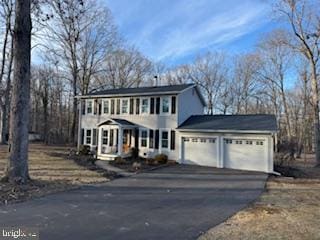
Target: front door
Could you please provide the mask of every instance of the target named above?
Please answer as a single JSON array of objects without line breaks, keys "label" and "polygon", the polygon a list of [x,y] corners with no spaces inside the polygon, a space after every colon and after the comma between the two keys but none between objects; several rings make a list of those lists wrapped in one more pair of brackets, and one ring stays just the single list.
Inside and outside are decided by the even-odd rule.
[{"label": "front door", "polygon": [[102,132],[101,137],[102,135],[101,144],[101,152],[102,154],[106,154],[109,153],[110,148],[109,145],[110,141],[109,137],[109,133],[110,129],[108,128],[102,128],[101,130]]}]

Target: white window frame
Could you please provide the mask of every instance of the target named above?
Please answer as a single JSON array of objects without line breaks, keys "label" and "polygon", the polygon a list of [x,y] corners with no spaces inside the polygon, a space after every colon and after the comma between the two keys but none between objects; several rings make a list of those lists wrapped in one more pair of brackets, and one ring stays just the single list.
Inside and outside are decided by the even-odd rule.
[{"label": "white window frame", "polygon": [[[125,98],[127,99],[121,99],[121,104],[120,108],[121,106],[120,113],[120,114],[124,115],[128,115],[129,113],[129,106],[130,104],[129,99]],[[123,112],[123,102],[126,101],[127,103],[126,112],[127,113]]]},{"label": "white window frame", "polygon": [[[101,144],[103,145],[107,145],[108,147],[109,141],[109,133],[110,135],[109,129],[102,129],[102,135],[101,133],[102,138],[101,141],[102,139]],[[103,143],[104,139],[107,139],[107,143]],[[106,131],[107,132],[107,136],[104,136],[104,132]]]},{"label": "white window frame", "polygon": [[[148,140],[149,138],[149,133],[148,129],[140,129],[139,134],[139,146],[142,148],[148,148],[149,146]],[[147,133],[146,138],[145,138],[142,139],[142,132],[145,131]],[[146,146],[142,146],[142,140],[144,139],[146,140]]]},{"label": "white window frame", "polygon": [[[90,99],[87,99],[86,102],[86,110],[85,111],[86,115],[93,115],[94,113],[94,100]],[[88,113],[88,108],[90,102],[91,104],[91,113]]]},{"label": "white window frame", "polygon": [[[85,140],[83,141],[85,141],[84,145],[92,145],[92,141],[93,135],[92,137],[93,133],[93,129],[85,129]],[[90,131],[90,136],[87,135],[87,131]],[[88,136],[90,139],[90,143],[87,142],[88,138],[87,140]]]},{"label": "white window frame", "polygon": [[[159,132],[160,137],[159,135],[160,140],[159,143],[161,151],[162,149],[166,150],[170,150],[171,136],[170,137],[171,133],[171,129],[160,129]],[[168,141],[167,147],[163,147],[162,144],[162,139],[163,141],[162,136],[163,132],[167,132],[168,134],[167,142]]]},{"label": "white window frame", "polygon": [[[142,115],[149,114],[150,106],[150,99],[148,98],[140,98],[140,114]],[[148,103],[147,106],[146,110],[148,111],[144,112],[142,111],[143,107],[143,100],[147,100]]]},{"label": "white window frame", "polygon": [[[171,111],[171,97],[169,96],[163,96],[165,97],[161,97],[161,98],[160,102],[161,101],[160,106],[161,110],[160,108],[160,113],[163,115],[170,115]],[[168,99],[168,112],[163,112],[163,101],[164,99]]]},{"label": "white window frame", "polygon": [[[110,99],[103,99],[102,102],[102,114],[105,115],[109,115],[110,113],[110,103],[111,103]],[[107,101],[108,112],[107,113],[103,110],[105,110],[105,104]]]}]

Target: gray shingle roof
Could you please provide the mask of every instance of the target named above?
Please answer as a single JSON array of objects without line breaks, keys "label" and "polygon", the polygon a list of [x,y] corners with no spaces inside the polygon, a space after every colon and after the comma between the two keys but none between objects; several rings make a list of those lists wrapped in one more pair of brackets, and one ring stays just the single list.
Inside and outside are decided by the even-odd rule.
[{"label": "gray shingle roof", "polygon": [[189,87],[193,86],[195,84],[183,84],[179,85],[169,85],[165,86],[149,87],[129,88],[125,88],[111,89],[103,90],[90,93],[84,96],[88,96],[117,95],[142,95],[156,93],[178,93],[184,90]]},{"label": "gray shingle roof", "polygon": [[110,120],[105,121],[99,124],[98,126],[114,124],[113,122],[115,122],[115,124],[125,126],[135,126],[135,124],[129,121],[124,119],[120,119],[110,118]]},{"label": "gray shingle roof", "polygon": [[271,131],[269,132],[277,131],[277,126],[276,119],[274,115],[260,114],[254,115],[200,115],[192,116],[189,118],[178,127],[178,129],[189,130],[206,130],[215,131],[213,130],[222,131],[234,130],[247,131]]}]

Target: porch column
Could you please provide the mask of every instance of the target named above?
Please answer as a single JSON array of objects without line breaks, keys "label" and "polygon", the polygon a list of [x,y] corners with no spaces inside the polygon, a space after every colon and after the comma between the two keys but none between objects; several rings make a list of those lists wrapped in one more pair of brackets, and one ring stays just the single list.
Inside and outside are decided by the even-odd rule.
[{"label": "porch column", "polygon": [[118,135],[118,155],[120,156],[122,155],[123,141],[123,130],[121,126],[119,126]]},{"label": "porch column", "polygon": [[98,134],[97,149],[97,155],[101,155],[101,151],[102,137],[102,132],[103,128],[99,127],[98,128]]}]

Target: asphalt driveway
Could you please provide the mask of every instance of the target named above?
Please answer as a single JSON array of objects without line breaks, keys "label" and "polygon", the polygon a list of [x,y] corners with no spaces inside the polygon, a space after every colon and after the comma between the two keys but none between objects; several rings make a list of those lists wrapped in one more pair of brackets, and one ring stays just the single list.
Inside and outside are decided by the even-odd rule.
[{"label": "asphalt driveway", "polygon": [[147,173],[139,174],[132,177],[118,179],[102,185],[88,186],[75,190],[48,196],[22,203],[0,207],[0,228],[11,226],[25,226],[40,228],[40,239],[75,239],[79,240],[96,239],[182,239],[195,239],[202,233],[221,222],[257,198],[263,190],[267,175],[260,173],[191,166],[171,166]]}]

